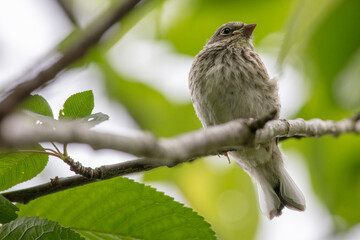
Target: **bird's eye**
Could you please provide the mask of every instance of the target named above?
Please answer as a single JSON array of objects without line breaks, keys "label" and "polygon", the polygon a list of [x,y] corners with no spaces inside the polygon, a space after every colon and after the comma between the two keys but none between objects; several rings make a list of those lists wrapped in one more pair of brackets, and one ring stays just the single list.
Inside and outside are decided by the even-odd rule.
[{"label": "bird's eye", "polygon": [[231,29],[229,28],[224,28],[221,32],[221,34],[226,35],[231,33]]}]

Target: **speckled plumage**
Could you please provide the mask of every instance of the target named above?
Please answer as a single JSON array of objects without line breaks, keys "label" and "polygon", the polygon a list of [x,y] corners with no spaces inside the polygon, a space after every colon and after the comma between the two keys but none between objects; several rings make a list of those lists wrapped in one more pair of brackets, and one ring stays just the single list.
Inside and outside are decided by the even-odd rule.
[{"label": "speckled plumage", "polygon": [[[279,114],[280,106],[276,81],[270,79],[263,63],[254,49],[252,41],[252,32],[256,25],[246,25],[240,22],[231,22],[221,26],[195,58],[189,76],[189,87],[194,107],[197,114],[204,127],[224,123],[239,118],[261,118],[276,109]],[[236,161],[252,178],[258,184],[259,194],[264,195],[265,211],[269,218],[280,215],[284,206],[294,209],[305,210],[305,204],[302,194],[291,179],[284,168],[280,151],[275,140],[273,142],[252,148],[246,148],[230,153]]]}]

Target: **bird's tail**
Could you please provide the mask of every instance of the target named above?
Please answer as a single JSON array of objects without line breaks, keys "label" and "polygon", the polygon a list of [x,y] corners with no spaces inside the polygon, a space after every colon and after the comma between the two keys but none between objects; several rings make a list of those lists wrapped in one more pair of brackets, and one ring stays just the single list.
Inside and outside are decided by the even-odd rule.
[{"label": "bird's tail", "polygon": [[286,207],[293,210],[304,211],[305,209],[305,200],[302,193],[291,178],[284,167],[281,153],[275,141],[267,145],[256,148],[247,148],[241,151],[230,152],[231,156],[235,157],[235,161],[248,173],[257,185],[260,202],[260,206],[263,212],[271,219],[282,214],[282,209]]},{"label": "bird's tail", "polygon": [[274,172],[269,177],[269,169],[265,169],[262,167],[254,169],[253,173],[251,174],[253,178],[255,178],[258,188],[261,210],[266,214],[269,219],[271,219],[282,214],[282,209],[286,207],[293,210],[304,211],[305,209],[305,200],[302,193],[296,185],[285,169],[282,164],[281,164],[276,167],[276,172]]}]

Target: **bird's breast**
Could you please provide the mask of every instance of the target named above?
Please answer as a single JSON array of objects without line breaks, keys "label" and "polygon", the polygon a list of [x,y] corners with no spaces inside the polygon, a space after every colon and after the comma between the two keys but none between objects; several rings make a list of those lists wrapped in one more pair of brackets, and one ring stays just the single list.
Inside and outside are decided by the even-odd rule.
[{"label": "bird's breast", "polygon": [[260,60],[250,59],[257,56],[250,53],[243,52],[238,49],[228,49],[212,55],[210,60],[203,57],[202,66],[199,67],[196,75],[193,75],[191,81],[195,82],[192,92],[196,99],[195,109],[204,126],[224,123],[239,118],[257,118],[263,116],[275,108],[274,105],[278,105],[277,100],[277,92],[276,83],[269,81],[266,69],[256,69],[263,67],[257,62]]}]

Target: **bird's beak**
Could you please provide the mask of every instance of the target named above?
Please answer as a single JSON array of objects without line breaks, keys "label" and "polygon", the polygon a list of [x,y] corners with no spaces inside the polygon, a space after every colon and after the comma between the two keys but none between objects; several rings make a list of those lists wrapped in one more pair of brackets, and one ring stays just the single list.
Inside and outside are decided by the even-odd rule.
[{"label": "bird's beak", "polygon": [[244,26],[241,30],[243,34],[247,37],[250,37],[252,34],[254,30],[257,25],[258,24],[248,24]]}]

